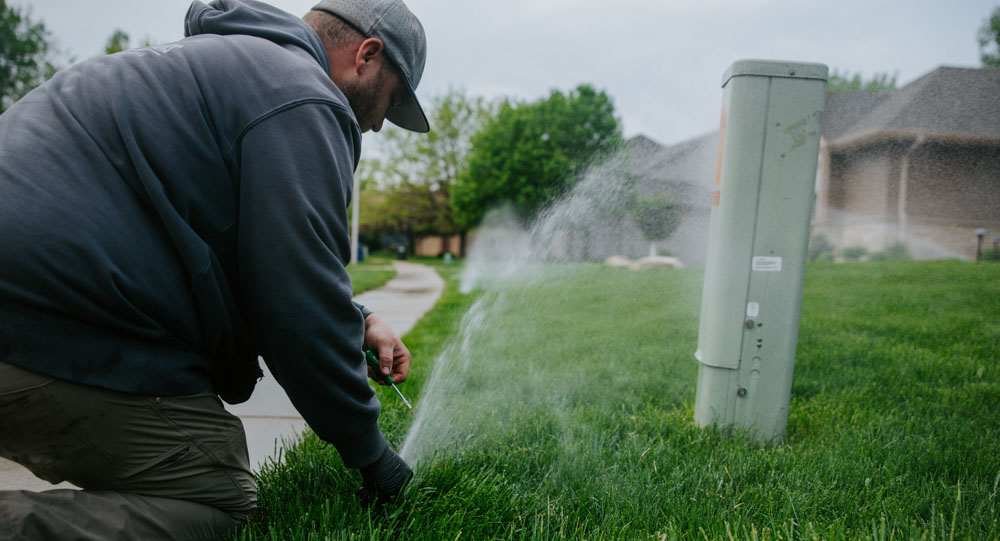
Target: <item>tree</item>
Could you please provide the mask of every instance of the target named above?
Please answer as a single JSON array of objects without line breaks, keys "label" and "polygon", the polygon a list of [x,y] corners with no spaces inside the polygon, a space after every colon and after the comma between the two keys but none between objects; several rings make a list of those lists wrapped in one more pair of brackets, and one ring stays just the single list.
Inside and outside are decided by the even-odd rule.
[{"label": "tree", "polygon": [[612,101],[603,91],[599,92],[589,85],[581,85],[567,94],[555,90],[546,98],[532,103],[516,104],[506,101],[501,104],[498,113],[473,138],[467,169],[460,174],[452,193],[452,203],[458,223],[465,227],[474,227],[489,209],[510,203],[523,219],[530,219],[542,208],[550,204],[574,184],[589,164],[607,157],[622,145],[622,137]]},{"label": "tree", "polygon": [[992,13],[984,22],[978,33],[978,41],[980,46],[981,60],[984,66],[1000,67],[1000,7],[997,7]]},{"label": "tree", "polygon": [[129,49],[130,35],[120,29],[116,29],[109,38],[105,48],[105,54],[112,54]]},{"label": "tree", "polygon": [[43,23],[33,21],[28,14],[13,6],[8,6],[5,0],[0,0],[0,112],[4,111],[29,91],[55,74],[56,68],[51,58],[55,48],[53,41]]},{"label": "tree", "polygon": [[871,79],[864,80],[860,73],[856,74],[852,76],[847,73],[841,74],[835,70],[829,76],[826,89],[834,91],[863,91],[871,93],[882,93],[894,91],[897,87],[897,75],[890,76],[886,73],[875,74]]},{"label": "tree", "polygon": [[[113,33],[109,37],[104,50],[104,54],[112,54],[132,48],[131,37],[128,33],[120,29],[115,29]],[[152,40],[147,35],[140,43],[137,47],[148,47],[153,45]]]},{"label": "tree", "polygon": [[664,194],[651,197],[636,194],[631,210],[632,217],[646,241],[650,243],[650,257],[656,256],[655,242],[670,237],[680,224],[681,218],[680,210],[674,201]]},{"label": "tree", "polygon": [[361,205],[361,219],[364,229],[404,233],[412,240],[417,236],[440,235],[447,238],[457,234],[462,235],[463,245],[457,248],[459,253],[464,253],[464,236],[467,231],[456,223],[451,203],[451,190],[461,171],[465,168],[472,136],[481,128],[493,111],[482,98],[469,98],[462,91],[452,90],[446,94],[432,100],[429,112],[431,131],[424,135],[396,128],[387,128],[381,145],[382,156],[364,162],[360,174],[363,181]]}]

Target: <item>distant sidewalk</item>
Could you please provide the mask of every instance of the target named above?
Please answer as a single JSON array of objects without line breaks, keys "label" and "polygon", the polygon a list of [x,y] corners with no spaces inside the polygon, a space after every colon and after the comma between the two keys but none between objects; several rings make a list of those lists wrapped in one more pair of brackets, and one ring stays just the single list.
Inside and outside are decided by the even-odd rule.
[{"label": "distant sidewalk", "polygon": [[[377,314],[400,336],[404,336],[415,324],[438,300],[444,288],[444,282],[432,267],[396,260],[393,265],[397,273],[395,277],[382,287],[356,296],[355,300]],[[305,427],[305,423],[291,404],[284,392],[261,362],[266,377],[259,382],[251,398],[245,403],[226,408],[242,419],[246,431],[251,464],[256,471],[266,459],[273,458],[283,439],[294,439]],[[23,467],[0,458],[0,490],[20,489],[33,490],[46,490],[54,488],[74,488],[67,483],[52,485],[35,477]]]},{"label": "distant sidewalk", "polygon": [[440,297],[444,288],[444,281],[432,267],[401,261],[396,261],[393,265],[397,273],[395,277],[380,288],[368,291],[356,296],[355,301],[365,306],[377,314],[401,337],[405,335],[427,311],[431,309]]}]

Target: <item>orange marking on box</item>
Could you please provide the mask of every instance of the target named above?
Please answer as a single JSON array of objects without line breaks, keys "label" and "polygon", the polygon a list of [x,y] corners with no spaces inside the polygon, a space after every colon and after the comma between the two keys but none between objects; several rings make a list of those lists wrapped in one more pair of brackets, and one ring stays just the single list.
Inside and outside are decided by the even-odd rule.
[{"label": "orange marking on box", "polygon": [[715,184],[718,185],[721,183],[721,172],[722,168],[725,143],[727,116],[727,112],[726,108],[722,108],[719,138],[719,144],[717,162],[717,168],[715,180]]},{"label": "orange marking on box", "polygon": [[721,194],[721,190],[714,190],[712,196],[712,206],[719,206],[720,204]]}]

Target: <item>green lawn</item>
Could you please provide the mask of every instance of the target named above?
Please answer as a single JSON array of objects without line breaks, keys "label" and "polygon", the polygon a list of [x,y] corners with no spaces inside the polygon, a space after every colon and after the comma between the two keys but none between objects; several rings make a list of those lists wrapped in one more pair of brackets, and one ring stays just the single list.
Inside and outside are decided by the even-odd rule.
[{"label": "green lawn", "polygon": [[[259,477],[262,514],[238,539],[604,539],[849,538],[998,539],[1000,525],[1000,265],[953,262],[882,262],[851,264],[817,264],[808,268],[787,439],[769,447],[695,427],[692,420],[697,363],[694,359],[701,283],[700,270],[634,272],[595,265],[551,266],[530,271],[537,278],[519,286],[487,287],[469,295],[458,294],[454,267],[438,269],[450,279],[443,299],[406,338],[415,360],[412,378],[400,387],[421,413],[409,415],[390,390],[378,389],[385,405],[381,425],[398,449],[415,418],[422,423],[405,455],[416,462],[417,478],[400,503],[384,516],[361,510],[354,494],[360,478],[311,435],[285,452],[285,465],[266,467]],[[438,377],[430,377],[437,357]]]},{"label": "green lawn", "polygon": [[355,295],[380,287],[393,278],[396,274],[392,267],[392,258],[374,256],[366,259],[363,262],[349,265],[347,269],[352,281],[353,289]]}]

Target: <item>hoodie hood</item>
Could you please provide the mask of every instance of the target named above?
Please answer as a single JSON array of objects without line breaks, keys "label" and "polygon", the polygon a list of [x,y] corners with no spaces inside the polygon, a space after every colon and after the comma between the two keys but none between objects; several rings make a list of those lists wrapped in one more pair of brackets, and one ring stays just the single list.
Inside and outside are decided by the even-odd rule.
[{"label": "hoodie hood", "polygon": [[326,50],[317,34],[300,18],[267,4],[253,0],[216,0],[208,4],[196,0],[191,5],[186,15],[184,33],[185,37],[203,34],[231,35],[238,34],[259,37],[281,45],[292,45],[307,51],[322,67],[328,74],[330,68]]}]

